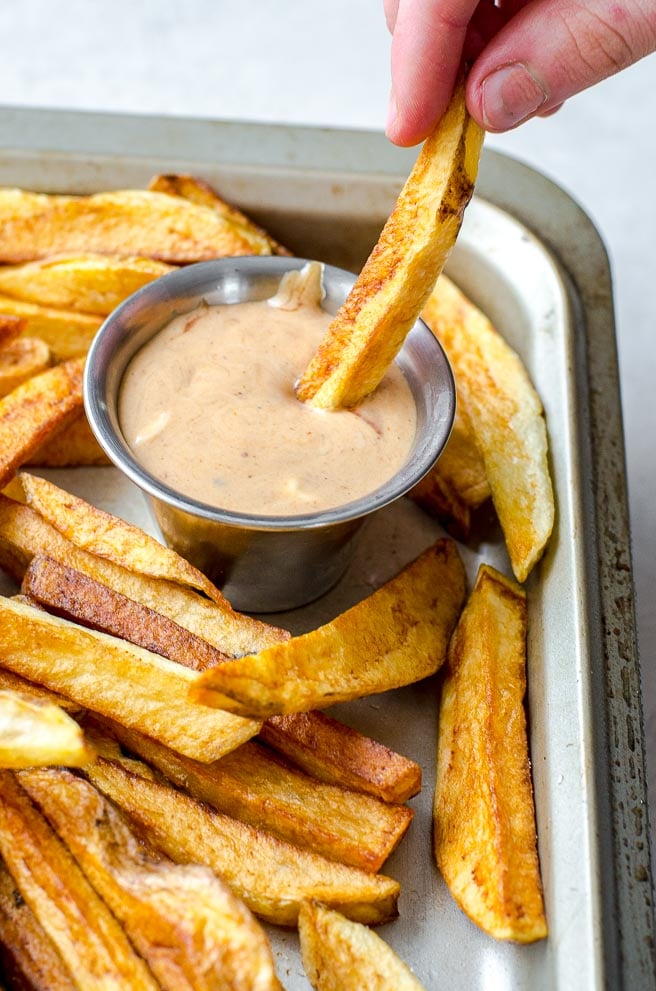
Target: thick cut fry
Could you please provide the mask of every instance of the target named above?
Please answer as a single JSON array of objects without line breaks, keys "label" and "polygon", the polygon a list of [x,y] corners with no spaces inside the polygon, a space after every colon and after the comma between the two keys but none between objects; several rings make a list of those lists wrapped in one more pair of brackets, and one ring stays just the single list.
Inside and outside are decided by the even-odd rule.
[{"label": "thick cut fry", "polygon": [[0,643],[0,665],[73,699],[80,705],[148,734],[171,748],[201,761],[212,761],[233,749],[257,733],[260,723],[195,705],[187,700],[189,686],[201,675],[157,655],[102,633],[89,630],[12,600],[0,597],[0,623],[3,633]]},{"label": "thick cut fry", "polygon": [[17,338],[25,329],[25,321],[18,316],[4,313],[0,310],[0,352],[2,351]]},{"label": "thick cut fry", "polygon": [[464,570],[453,541],[441,540],[422,554],[398,575],[366,599],[320,628],[260,652],[204,672],[191,688],[191,698],[207,705],[216,705],[232,712],[266,717],[270,715],[304,711],[410,684],[436,672],[444,661],[449,638],[458,618],[465,594]]},{"label": "thick cut fry", "polygon": [[58,706],[30,695],[8,690],[0,690],[0,767],[15,769],[43,765],[82,766],[95,758],[94,751],[85,739],[79,725]]},{"label": "thick cut fry", "polygon": [[8,986],[31,991],[75,991],[76,986],[62,959],[51,940],[18,890],[11,876],[4,866],[0,864],[0,969],[9,982]]},{"label": "thick cut fry", "polygon": [[124,816],[107,801],[90,783],[61,769],[22,771],[18,780],[62,839],[87,878],[118,919],[164,991],[282,991],[275,975],[271,950],[265,934],[250,912],[207,867],[179,865],[153,856],[131,830]]},{"label": "thick cut fry", "polygon": [[38,449],[30,458],[27,464],[42,467],[70,467],[111,465],[110,460],[95,439],[83,410],[74,420]]},{"label": "thick cut fry", "polygon": [[417,319],[454,244],[461,225],[464,210],[472,196],[483,139],[483,131],[468,115],[465,104],[465,89],[462,81],[456,88],[450,104],[434,132],[427,140],[371,255],[301,378],[297,391],[298,398],[321,408],[351,407],[356,405],[377,387]]},{"label": "thick cut fry", "polygon": [[179,863],[202,863],[213,869],[256,914],[271,922],[288,926],[295,926],[301,901],[314,897],[338,908],[348,916],[367,923],[379,923],[395,917],[399,886],[397,882],[382,875],[373,875],[326,859],[215,811],[174,789],[129,770],[119,762],[100,758],[84,772],[94,784],[134,819],[169,857]]},{"label": "thick cut fry", "polygon": [[12,263],[31,261],[59,254],[97,253],[107,255],[129,255],[156,259],[174,264],[181,264],[234,255],[271,254],[248,231],[214,211],[184,199],[150,191],[124,190],[77,197],[41,194],[6,188],[0,190],[0,261]]},{"label": "thick cut fry", "polygon": [[322,712],[311,712],[272,717],[265,721],[259,733],[261,739],[311,776],[323,781],[376,796],[387,802],[403,803],[421,790],[421,767],[414,762]]},{"label": "thick cut fry", "polygon": [[453,367],[462,404],[469,418],[482,454],[494,504],[505,538],[514,573],[519,581],[524,581],[543,552],[554,525],[554,499],[548,464],[547,432],[541,403],[517,354],[510,348],[484,315],[444,275],[439,281],[423,313],[424,318],[443,345]]},{"label": "thick cut fry", "polygon": [[148,186],[149,190],[180,197],[213,210],[240,228],[246,228],[254,242],[260,237],[263,246],[267,249],[264,253],[271,253],[281,255],[290,255],[289,251],[276,242],[270,235],[239,210],[223,200],[209,184],[200,178],[185,174],[154,175]]},{"label": "thick cut fry", "polygon": [[523,702],[526,686],[526,598],[521,588],[488,566],[483,565],[451,642],[440,707],[436,790],[434,806],[434,842],[436,861],[455,900],[473,921],[495,938],[529,942],[545,937],[546,933],[539,868],[525,716]]},{"label": "thick cut fry", "polygon": [[174,784],[221,812],[330,859],[372,872],[378,871],[404,835],[412,819],[413,811],[404,806],[390,806],[372,797],[317,781],[285,764],[262,745],[249,742],[212,764],[203,764],[187,759],[134,731],[114,724],[109,730],[127,750],[137,754]]},{"label": "thick cut fry", "polygon": [[114,257],[88,254],[68,257],[58,257],[21,265],[0,267],[0,293],[34,304],[102,316],[107,316],[130,295],[148,283],[172,270],[171,266],[151,259],[122,256]]},{"label": "thick cut fry", "polygon": [[136,991],[157,991],[157,985],[144,962],[133,951],[121,927],[90,885],[67,850],[9,771],[0,771],[0,852],[22,896],[56,947],[73,977],[77,987],[86,991],[106,991],[110,987]]},{"label": "thick cut fry", "polygon": [[318,991],[400,991],[423,991],[422,986],[409,969],[380,937],[365,926],[347,919],[340,913],[315,902],[304,902],[299,913],[299,931],[301,955],[304,968],[312,987]]},{"label": "thick cut fry", "polygon": [[19,467],[27,461],[40,446],[71,422],[82,408],[82,381],[83,359],[76,359],[44,372],[27,381],[0,400],[0,490],[14,477]]},{"label": "thick cut fry", "polygon": [[23,336],[36,337],[45,341],[50,350],[54,363],[84,356],[102,322],[101,318],[96,316],[51,308],[0,295],[0,311],[17,317],[24,321]]},{"label": "thick cut fry", "polygon": [[39,374],[50,367],[50,351],[46,343],[39,338],[23,337],[2,346],[0,350],[0,397],[4,396],[32,377]]},{"label": "thick cut fry", "polygon": [[[0,691],[6,691],[19,693],[37,701],[41,701],[56,706],[68,712],[80,712],[81,708],[78,704],[63,696],[51,691],[12,672],[0,667]],[[21,601],[17,596],[16,600]]]}]

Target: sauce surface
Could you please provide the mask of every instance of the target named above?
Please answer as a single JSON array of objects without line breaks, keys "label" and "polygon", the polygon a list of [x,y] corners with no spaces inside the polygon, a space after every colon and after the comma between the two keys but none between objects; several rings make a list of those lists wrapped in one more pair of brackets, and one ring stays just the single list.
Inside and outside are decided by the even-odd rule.
[{"label": "sauce surface", "polygon": [[355,410],[319,411],[297,400],[293,389],[333,318],[318,306],[318,281],[297,279],[268,301],[202,307],[174,319],[133,357],[125,373],[119,398],[119,420],[128,444],[143,467],[173,489],[217,508],[252,514],[283,516],[314,512],[342,505],[375,490],[401,468],[412,446],[416,427],[415,402],[400,369],[393,365],[376,392]]}]

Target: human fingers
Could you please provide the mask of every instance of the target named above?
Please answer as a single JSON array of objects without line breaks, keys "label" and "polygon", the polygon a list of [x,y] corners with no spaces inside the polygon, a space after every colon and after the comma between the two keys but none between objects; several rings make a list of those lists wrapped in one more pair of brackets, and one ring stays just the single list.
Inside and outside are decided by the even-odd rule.
[{"label": "human fingers", "polygon": [[398,12],[399,0],[384,0],[384,9],[387,27],[390,33],[393,34],[396,22],[397,14]]},{"label": "human fingers", "polygon": [[533,115],[544,116],[574,95],[635,62],[656,49],[656,5],[650,0],[625,0],[621,5],[614,0],[533,0],[515,15],[487,44],[473,65],[467,83],[467,103],[472,116],[489,131],[500,132],[509,130]]}]

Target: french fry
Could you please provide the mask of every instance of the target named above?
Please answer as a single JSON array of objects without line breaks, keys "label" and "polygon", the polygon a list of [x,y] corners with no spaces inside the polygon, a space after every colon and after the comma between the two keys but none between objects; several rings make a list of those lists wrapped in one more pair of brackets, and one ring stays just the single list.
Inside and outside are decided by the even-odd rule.
[{"label": "french fry", "polygon": [[176,785],[200,801],[206,802],[218,811],[330,859],[371,872],[378,871],[403,837],[413,817],[412,809],[400,805],[388,805],[375,798],[317,781],[287,765],[259,743],[247,743],[212,764],[202,764],[182,757],[152,740],[122,726],[114,725],[108,728],[126,750],[135,753]]},{"label": "french fry", "polygon": [[0,490],[13,478],[20,466],[26,462],[41,445],[70,422],[82,408],[82,381],[83,359],[76,359],[50,369],[28,380],[0,400]]},{"label": "french fry", "polygon": [[165,991],[231,991],[235,988],[254,991],[282,991],[275,974],[271,949],[264,932],[246,908],[208,867],[179,865],[152,855],[131,829],[123,815],[88,782],[62,769],[21,771],[19,781],[68,848],[89,881],[127,931],[127,935]]},{"label": "french fry", "polygon": [[80,726],[59,706],[31,695],[5,689],[0,691],[0,767],[14,769],[44,765],[82,766],[96,758],[93,749],[85,739]]},{"label": "french fry", "polygon": [[133,951],[122,928],[89,884],[75,862],[46,821],[36,809],[11,772],[0,770],[0,852],[22,896],[56,947],[79,988],[101,991],[110,987],[136,991],[157,991],[157,984],[143,961]]},{"label": "french fry", "polygon": [[147,258],[87,254],[78,256],[47,258],[36,262],[0,267],[0,293],[34,304],[102,316],[107,316],[130,295],[154,279],[171,271],[172,266]]},{"label": "french fry", "polygon": [[210,867],[222,878],[256,915],[276,924],[291,926],[296,924],[301,901],[315,897],[338,908],[351,918],[372,924],[387,921],[395,916],[399,889],[397,882],[382,875],[374,875],[326,859],[210,809],[187,795],[160,782],[150,780],[128,769],[119,762],[101,757],[85,770],[85,774],[103,793],[128,814],[171,859],[178,863],[200,863]]},{"label": "french fry", "polygon": [[418,317],[432,290],[460,229],[463,214],[473,192],[484,131],[468,115],[465,104],[465,88],[462,80],[456,88],[448,108],[434,131],[428,138],[373,251],[301,378],[297,390],[298,398],[321,408],[352,407],[359,403],[377,387]]},{"label": "french fry", "polygon": [[0,644],[0,666],[71,698],[82,706],[126,724],[195,759],[210,762],[257,734],[260,723],[195,705],[187,700],[189,686],[201,675],[155,654],[99,632],[89,630],[12,600],[0,597],[0,624],[3,634]]},{"label": "french fry", "polygon": [[0,261],[11,263],[27,262],[55,255],[90,253],[147,257],[173,264],[183,264],[232,255],[269,254],[262,244],[245,229],[212,210],[184,199],[150,191],[123,190],[76,197],[33,193],[18,189],[0,189]]},{"label": "french fry", "polygon": [[69,467],[110,465],[111,462],[96,440],[92,432],[83,410],[75,419],[33,453],[26,465],[43,467]]},{"label": "french fry", "polygon": [[530,942],[546,936],[538,857],[525,716],[523,702],[526,686],[526,597],[521,588],[490,567],[483,565],[452,639],[440,705],[436,791],[434,803],[434,845],[436,861],[456,902],[475,923],[495,938]]},{"label": "french fry", "polygon": [[259,734],[261,739],[307,773],[319,780],[373,795],[387,802],[401,804],[421,790],[421,767],[414,762],[320,711],[311,712],[271,717],[264,722]]},{"label": "french fry", "polygon": [[102,323],[102,317],[56,309],[22,301],[8,296],[0,295],[0,311],[4,314],[11,314],[24,321],[23,336],[36,337],[43,340],[49,347],[53,362],[57,363],[86,355],[92,340]]},{"label": "french fry", "polygon": [[38,338],[22,337],[8,343],[4,344],[0,350],[0,397],[5,396],[27,380],[49,368],[50,364],[50,351],[45,342]]},{"label": "french fry", "polygon": [[222,707],[232,712],[265,718],[270,715],[300,712],[395,688],[418,681],[436,672],[444,661],[449,638],[457,620],[465,596],[465,578],[463,566],[453,541],[441,540],[428,549],[398,575],[367,598],[322,627],[273,647],[204,672],[190,689],[190,698],[206,705]]},{"label": "french fry", "polygon": [[9,981],[9,986],[32,991],[74,991],[77,987],[57,950],[27,903],[23,898],[6,868],[0,862],[0,963],[3,973]]},{"label": "french fry", "polygon": [[0,351],[7,347],[11,343],[25,330],[25,321],[19,317],[15,315],[6,314],[0,311]]},{"label": "french fry", "polygon": [[524,581],[542,554],[553,529],[555,509],[548,463],[548,441],[542,406],[521,361],[487,319],[446,277],[441,276],[422,316],[443,345],[454,370],[460,399],[473,428],[484,462],[494,504],[504,535],[514,573],[518,581]]},{"label": "french fry", "polygon": [[[81,707],[76,703],[66,697],[50,691],[44,687],[0,667],[0,691],[16,692],[36,700],[46,702],[57,706],[67,712],[81,712]],[[14,598],[20,601],[19,597]]]},{"label": "french fry", "polygon": [[423,987],[409,969],[380,937],[365,926],[347,919],[340,913],[316,902],[303,902],[299,915],[299,933],[302,962],[310,983],[316,991],[381,991],[423,991]]}]

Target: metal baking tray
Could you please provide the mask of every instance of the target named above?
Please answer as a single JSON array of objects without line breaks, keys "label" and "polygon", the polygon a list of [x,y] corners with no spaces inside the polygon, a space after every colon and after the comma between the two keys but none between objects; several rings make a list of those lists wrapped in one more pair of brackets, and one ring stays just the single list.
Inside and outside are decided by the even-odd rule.
[{"label": "metal baking tray", "polygon": [[[448,267],[449,274],[484,309],[525,361],[543,401],[548,424],[557,500],[557,529],[544,559],[529,580],[529,724],[540,856],[550,938],[530,947],[497,943],[480,932],[455,906],[431,859],[430,819],[435,759],[437,679],[338,708],[337,715],[423,764],[424,785],[410,832],[383,870],[402,881],[399,919],[380,931],[430,989],[656,989],[642,717],[635,631],[623,446],[609,266],[601,240],[585,213],[559,188],[528,167],[496,153],[485,152],[478,187]],[[171,119],[0,109],[0,183],[47,191],[76,192],[144,185],[153,172],[185,170],[202,175],[297,253],[358,270],[367,255],[413,161],[414,153],[395,149],[379,134]],[[371,521],[348,575],[333,592],[309,608],[274,619],[298,632],[323,621],[367,593],[436,537],[440,528],[412,504],[403,500]],[[153,529],[140,496],[110,468],[51,471],[48,476],[94,502]],[[282,983],[291,991],[309,988],[300,966],[296,933],[271,930]],[[499,530],[491,523],[482,527],[475,546],[461,548],[471,578],[481,560],[509,570]]]}]

